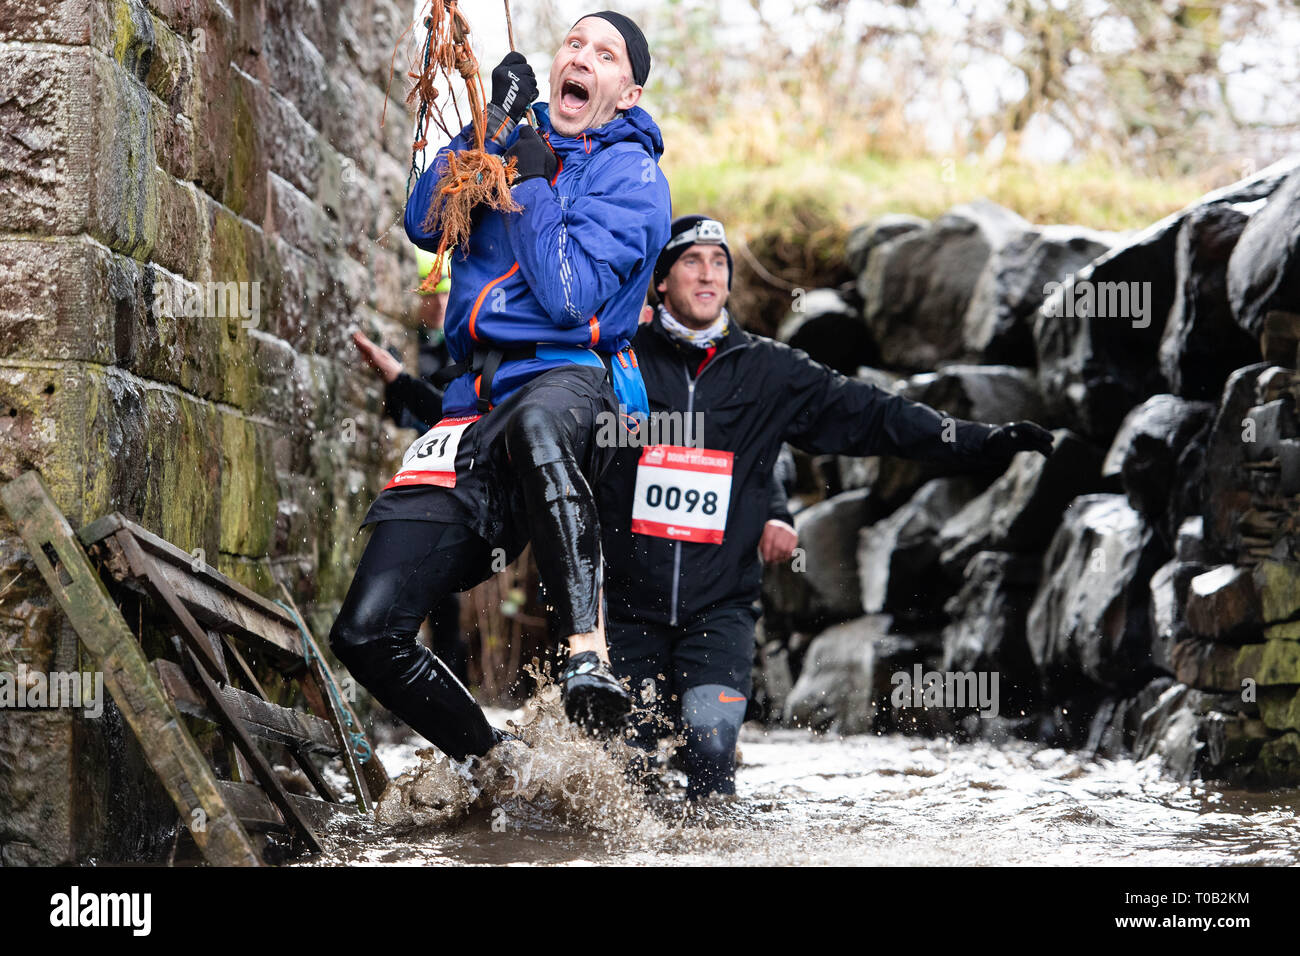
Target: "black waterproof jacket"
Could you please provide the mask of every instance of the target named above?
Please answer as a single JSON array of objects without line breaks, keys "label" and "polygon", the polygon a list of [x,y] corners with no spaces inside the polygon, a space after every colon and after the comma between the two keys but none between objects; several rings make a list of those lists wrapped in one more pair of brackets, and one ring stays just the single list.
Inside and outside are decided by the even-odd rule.
[{"label": "black waterproof jacket", "polygon": [[610,617],[675,625],[712,606],[755,602],[760,594],[761,566],[756,547],[771,512],[772,472],[783,441],[812,454],[889,455],[951,463],[960,468],[980,466],[982,445],[993,426],[946,418],[933,409],[840,374],[811,359],[805,352],[745,331],[734,323],[703,368],[708,353],[670,338],[657,316],[640,329],[632,341],[647,390],[651,413],[671,411],[704,413],[697,445],[734,453],[732,486],[725,534],[721,544],[674,540],[630,531],[640,447],[621,448],[597,486]]}]

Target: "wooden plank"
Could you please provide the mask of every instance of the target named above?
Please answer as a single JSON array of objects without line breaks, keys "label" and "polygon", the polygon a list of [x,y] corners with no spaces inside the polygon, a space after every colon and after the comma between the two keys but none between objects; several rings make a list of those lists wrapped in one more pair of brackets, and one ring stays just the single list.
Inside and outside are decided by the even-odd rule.
[{"label": "wooden plank", "polygon": [[[229,710],[251,735],[290,747],[302,746],[306,751],[334,756],[342,749],[332,725],[316,716],[277,705],[229,685],[223,685],[218,687]],[[163,687],[171,696],[180,712],[216,723],[220,721],[186,677],[181,666],[171,661],[159,659],[151,662]]]},{"label": "wooden plank", "polygon": [[[320,664],[313,662],[310,674],[303,658],[303,639],[292,613],[230,579],[205,564],[197,567],[191,555],[115,512],[86,526],[81,532],[83,542],[101,547],[115,560],[106,562],[106,568],[120,581],[131,576],[131,563],[121,557],[116,535],[127,531],[139,542],[140,548],[152,557],[159,573],[175,590],[183,606],[208,628],[227,634],[227,645],[250,687],[262,690],[231,640],[238,640],[264,653],[281,672],[300,680],[301,688],[314,712],[334,724],[341,740],[345,741],[345,763],[361,806],[368,812],[387,786],[390,779],[376,753],[358,767],[344,726],[345,722],[324,687],[325,675]],[[345,701],[342,706],[358,729],[363,725]],[[308,633],[312,648],[322,661],[319,648]],[[303,771],[313,778],[314,769],[306,762]],[[292,605],[292,598],[281,583],[287,601]]]},{"label": "wooden plank", "polygon": [[[218,783],[223,795],[244,826],[252,832],[288,832],[282,816],[260,787],[252,784],[223,781]],[[358,816],[357,809],[344,804],[338,804],[296,794],[289,795],[297,811],[310,821],[315,828],[323,829],[337,816]]]},{"label": "wooden plank", "polygon": [[[290,752],[319,794],[328,801],[337,803],[341,799],[307,755],[308,751],[302,745],[290,745]],[[239,668],[241,677],[260,699],[275,703],[256,677],[231,636],[227,634],[224,646]],[[346,739],[335,732],[335,737],[339,740]]]},{"label": "wooden plank", "polygon": [[320,852],[323,848],[311,826],[289,800],[281,782],[251,738],[227,708],[224,700],[214,681],[218,669],[210,660],[204,631],[175,594],[162,579],[154,560],[145,553],[130,531],[121,529],[115,536],[134,572],[145,581],[152,597],[162,603],[180,630],[180,637],[192,658],[196,661],[199,689],[207,703],[219,717],[221,726],[232,738],[252,767],[255,776],[284,818],[293,823],[296,835],[313,851]]},{"label": "wooden plank", "polygon": [[105,684],[152,767],[167,790],[205,858],[217,865],[258,866],[261,862],[245,830],[226,803],[212,769],[188,733],[180,717],[149,668],[140,645],[112,601],[105,587],[37,472],[26,472],[0,489],[0,496],[35,564],[97,667],[103,672]]},{"label": "wooden plank", "polygon": [[182,549],[124,517],[120,513],[114,512],[85,526],[79,534],[84,544],[89,544],[122,530],[130,530],[145,551],[172,564],[188,569],[214,587],[273,617],[278,617],[288,627],[296,631],[291,618],[283,608],[254,591],[224,575],[206,563],[200,568],[193,568],[193,556]]},{"label": "wooden plank", "polygon": [[[193,556],[115,512],[85,526],[79,535],[86,547],[101,546],[111,552],[115,534],[129,531],[145,553],[153,557],[160,576],[176,593],[190,614],[204,626],[225,633],[235,633],[253,648],[270,656],[278,666],[302,669],[302,648],[296,624],[285,609],[229,578],[205,563],[196,563]],[[121,581],[124,569],[120,563],[108,562],[108,570]]]}]

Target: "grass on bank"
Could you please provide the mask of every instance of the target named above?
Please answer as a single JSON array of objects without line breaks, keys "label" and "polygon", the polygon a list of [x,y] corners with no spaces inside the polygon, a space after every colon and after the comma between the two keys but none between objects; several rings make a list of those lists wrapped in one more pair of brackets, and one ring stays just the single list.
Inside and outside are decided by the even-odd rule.
[{"label": "grass on bank", "polygon": [[985,197],[1036,224],[1070,224],[1117,232],[1144,228],[1214,189],[1240,178],[1233,170],[1179,177],[1144,176],[1096,156],[1070,164],[1040,164],[1013,158],[993,160],[947,158],[924,154],[913,139],[849,134],[829,135],[827,125],[813,128],[761,115],[745,126],[734,116],[720,117],[707,130],[671,119],[663,126],[667,147],[661,165],[671,184],[674,215],[702,212],[726,223],[738,259],[731,304],[749,328],[771,336],[789,309],[791,288],[836,287],[851,279],[843,257],[849,230],[886,213],[906,213],[934,220],[956,205]]},{"label": "grass on bank", "polygon": [[1040,164],[1014,160],[988,161],[935,158],[819,157],[796,153],[757,166],[703,152],[670,149],[661,163],[671,184],[675,216],[694,211],[712,215],[747,232],[783,231],[783,224],[813,219],[849,229],[885,213],[909,213],[932,220],[957,204],[987,198],[1037,224],[1066,223],[1117,231],[1143,228],[1237,177],[1158,179],[1132,173],[1095,158],[1075,164]]}]

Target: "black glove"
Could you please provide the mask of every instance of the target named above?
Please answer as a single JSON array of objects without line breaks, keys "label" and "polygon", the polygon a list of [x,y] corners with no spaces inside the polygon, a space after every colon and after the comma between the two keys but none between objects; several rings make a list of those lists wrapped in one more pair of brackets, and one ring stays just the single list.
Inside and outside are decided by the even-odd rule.
[{"label": "black glove", "polygon": [[516,51],[505,56],[501,62],[492,72],[492,91],[491,104],[497,106],[506,117],[517,123],[531,103],[537,98],[539,90],[534,72],[524,56]]},{"label": "black glove", "polygon": [[549,182],[558,173],[558,160],[548,143],[543,140],[532,126],[525,125],[520,127],[516,142],[506,153],[506,160],[514,158],[516,162],[516,177],[513,186],[531,178],[542,177]]},{"label": "black glove", "polygon": [[1016,453],[1023,451],[1035,451],[1049,458],[1053,450],[1053,436],[1049,431],[1032,422],[1025,421],[994,427],[988,435],[980,453],[984,459],[993,464],[1007,464]]}]

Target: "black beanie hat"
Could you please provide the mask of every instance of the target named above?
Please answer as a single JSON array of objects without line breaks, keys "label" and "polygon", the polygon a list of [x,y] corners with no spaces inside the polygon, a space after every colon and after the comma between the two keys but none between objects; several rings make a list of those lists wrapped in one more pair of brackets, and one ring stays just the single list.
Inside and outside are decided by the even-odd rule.
[{"label": "black beanie hat", "polygon": [[[734,271],[733,260],[720,223],[706,216],[700,215],[686,215],[673,220],[670,227],[670,236],[657,259],[653,275],[653,288],[662,282],[673,265],[691,246],[699,242],[721,246],[727,258],[728,268],[728,288],[730,290]],[[705,221],[716,224],[720,239],[698,238],[691,242],[683,242],[674,246],[674,239],[691,230],[700,223]]]},{"label": "black beanie hat", "polygon": [[642,87],[648,76],[651,64],[650,55],[646,38],[634,21],[622,14],[608,10],[585,15],[578,20],[594,17],[605,19],[616,28],[624,40],[632,70],[634,83]]}]

